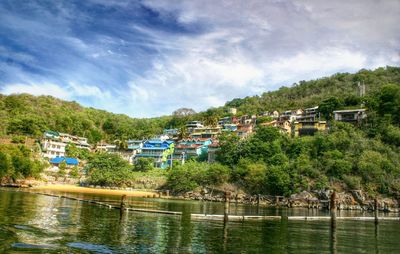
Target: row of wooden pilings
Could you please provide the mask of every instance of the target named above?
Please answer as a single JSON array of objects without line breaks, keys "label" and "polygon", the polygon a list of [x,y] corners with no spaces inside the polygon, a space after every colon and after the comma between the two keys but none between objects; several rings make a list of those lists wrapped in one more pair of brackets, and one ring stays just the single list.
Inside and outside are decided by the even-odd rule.
[{"label": "row of wooden pilings", "polygon": [[[329,204],[330,216],[331,214],[332,227],[336,227],[336,222],[337,218],[336,214],[337,210],[337,195],[335,191],[333,191],[330,197]],[[229,215],[230,203],[231,193],[229,192],[225,192],[224,195],[224,222],[227,222],[229,219]],[[378,200],[376,197],[374,200],[374,220],[377,225],[379,221],[378,213],[379,205]],[[314,205],[309,203],[309,208]]]}]

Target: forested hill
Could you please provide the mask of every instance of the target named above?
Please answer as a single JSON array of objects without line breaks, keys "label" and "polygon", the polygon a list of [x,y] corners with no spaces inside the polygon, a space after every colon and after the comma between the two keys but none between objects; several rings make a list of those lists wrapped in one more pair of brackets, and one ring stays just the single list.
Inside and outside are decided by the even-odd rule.
[{"label": "forested hill", "polygon": [[34,96],[27,94],[12,95],[6,96],[0,94],[0,136],[9,135],[25,135],[35,137],[41,136],[45,130],[54,130],[71,134],[88,137],[90,143],[95,143],[103,139],[111,141],[118,139],[137,138],[150,137],[156,133],[160,133],[167,124],[171,117],[161,117],[149,119],[136,119],[120,114],[115,114],[97,109],[84,107],[75,102],[68,102],[49,96]]},{"label": "forested hill", "polygon": [[252,114],[275,110],[279,111],[318,105],[324,100],[333,96],[339,98],[344,106],[359,105],[359,101],[357,84],[360,82],[366,85],[367,96],[374,93],[385,84],[393,84],[400,85],[400,67],[384,67],[372,71],[362,70],[354,74],[344,73],[336,74],[332,76],[310,81],[302,81],[290,87],[283,87],[276,91],[268,92],[258,96],[235,99],[226,103],[223,107],[207,109],[207,111],[187,116],[180,116],[176,115],[145,119],[136,119],[123,115],[110,113],[106,111],[83,107],[75,102],[67,102],[48,96],[34,96],[26,94],[4,96],[0,94],[0,136],[9,135],[26,135],[38,138],[44,131],[49,129],[87,137],[92,144],[102,139],[109,141],[120,140],[131,138],[147,138],[160,133],[165,128],[180,128],[189,120],[201,120],[215,123],[215,120],[227,114],[225,110],[230,107],[238,107],[238,114]]},{"label": "forested hill", "polygon": [[242,99],[234,99],[226,103],[224,107],[236,107],[240,113],[253,114],[268,111],[277,110],[279,111],[291,109],[312,107],[320,104],[323,100],[333,96],[343,99],[353,100],[358,94],[358,82],[366,85],[366,95],[372,94],[381,88],[384,84],[395,84],[400,85],[400,67],[382,67],[372,71],[363,69],[354,74],[344,73],[338,73],[334,75],[314,80],[298,82],[289,87],[283,86],[279,90],[264,93],[260,96],[247,97]]}]

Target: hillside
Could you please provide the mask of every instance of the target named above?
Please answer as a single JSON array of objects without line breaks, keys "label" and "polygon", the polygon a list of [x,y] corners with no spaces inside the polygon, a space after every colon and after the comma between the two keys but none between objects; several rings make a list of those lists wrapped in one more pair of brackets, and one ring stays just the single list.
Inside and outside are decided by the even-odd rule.
[{"label": "hillside", "polygon": [[160,133],[170,117],[162,117],[150,119],[134,119],[125,115],[115,114],[101,110],[81,106],[75,102],[69,102],[60,100],[50,96],[34,96],[27,94],[5,96],[0,94],[0,136],[15,134],[16,135],[26,135],[34,137],[39,137],[46,129],[55,130],[81,136],[88,137],[90,143],[95,143],[102,139],[110,140],[121,139],[150,137],[156,133]]},{"label": "hillside", "polygon": [[44,131],[49,129],[87,137],[92,144],[102,139],[109,141],[122,140],[131,138],[136,139],[147,138],[160,133],[165,128],[182,128],[187,121],[196,119],[211,123],[220,117],[227,115],[226,109],[230,107],[236,107],[239,114],[253,114],[275,110],[280,111],[318,105],[325,99],[335,96],[344,101],[343,105],[359,104],[357,97],[358,91],[357,84],[362,81],[366,86],[367,96],[372,94],[385,84],[391,83],[400,85],[400,67],[385,67],[371,71],[367,70],[361,70],[355,74],[341,73],[315,80],[302,81],[290,87],[282,87],[276,91],[264,93],[262,95],[229,101],[222,107],[208,109],[207,111],[187,116],[168,116],[144,119],[131,118],[125,115],[115,114],[97,109],[84,107],[75,102],[68,102],[49,96],[34,96],[27,94],[12,95],[6,96],[0,94],[0,136],[9,135],[27,135],[33,137],[39,137]]},{"label": "hillside", "polygon": [[242,99],[233,99],[225,104],[225,108],[232,107],[236,107],[240,113],[251,114],[260,113],[264,111],[271,111],[276,110],[281,111],[291,109],[312,107],[319,104],[325,99],[335,96],[344,100],[358,95],[358,82],[366,84],[366,96],[372,94],[386,84],[396,84],[400,85],[400,67],[383,67],[372,71],[363,69],[354,74],[344,73],[338,73],[332,76],[308,81],[300,81],[289,87],[283,86],[279,90],[264,93],[260,96],[247,97]]}]

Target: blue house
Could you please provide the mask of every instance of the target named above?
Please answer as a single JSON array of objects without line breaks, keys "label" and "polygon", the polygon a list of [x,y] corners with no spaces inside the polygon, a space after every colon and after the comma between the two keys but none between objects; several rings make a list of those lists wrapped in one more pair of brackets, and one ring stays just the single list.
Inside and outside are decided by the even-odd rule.
[{"label": "blue house", "polygon": [[183,139],[179,141],[174,150],[174,157],[180,160],[184,160],[197,157],[203,154],[207,154],[208,152],[208,146],[212,143],[212,139],[210,138],[189,138],[187,139]]},{"label": "blue house", "polygon": [[155,163],[155,167],[163,168],[164,169],[169,165],[170,165],[174,150],[174,141],[156,139],[152,139],[145,142],[144,143],[140,153],[138,154],[137,154],[135,158],[153,158]]},{"label": "blue house", "polygon": [[60,163],[65,162],[67,166],[75,166],[79,165],[79,163],[78,159],[74,158],[58,157],[52,158],[49,162],[54,165],[58,166]]}]

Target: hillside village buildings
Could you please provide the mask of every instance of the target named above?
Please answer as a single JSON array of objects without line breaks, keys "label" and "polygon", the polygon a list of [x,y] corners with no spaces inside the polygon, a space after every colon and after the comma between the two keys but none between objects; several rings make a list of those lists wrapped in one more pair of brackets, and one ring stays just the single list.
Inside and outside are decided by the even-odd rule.
[{"label": "hillside village buildings", "polygon": [[[181,135],[188,138],[178,138],[181,134],[179,129],[165,129],[162,134],[149,140],[127,140],[123,150],[119,145],[100,142],[93,147],[88,142],[86,138],[53,131],[46,131],[41,141],[42,152],[42,156],[56,163],[65,159],[67,145],[74,145],[78,148],[98,152],[115,153],[132,164],[140,158],[151,158],[154,162],[154,166],[164,169],[172,165],[173,160],[179,163],[185,163],[185,161],[201,157],[209,162],[214,162],[219,148],[218,136],[227,131],[235,134],[242,139],[246,139],[257,131],[257,126],[269,126],[277,128],[283,133],[293,137],[313,135],[317,132],[324,132],[328,130],[328,125],[326,121],[321,121],[317,107],[303,109],[291,110],[284,111],[280,114],[276,111],[263,113],[258,115],[250,115],[236,116],[236,110],[230,109],[231,116],[221,118],[216,126],[206,126],[200,121],[191,121],[186,124],[187,134]],[[352,109],[350,110],[338,110],[333,112],[335,120],[352,123],[356,125],[360,124],[367,116],[365,109]],[[74,158],[68,158],[69,163]]]},{"label": "hillside village buildings", "polygon": [[66,150],[66,146],[69,144],[74,144],[77,148],[90,150],[92,145],[88,144],[87,138],[75,136],[69,134],[61,133],[54,131],[46,131],[43,136],[41,144],[42,152],[42,156],[47,158],[64,157]]}]

